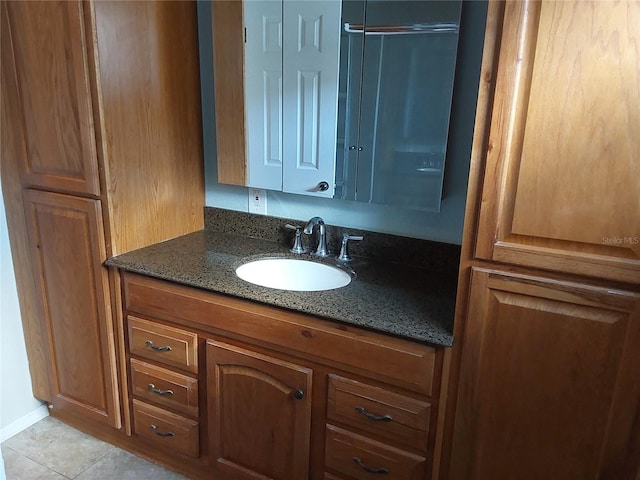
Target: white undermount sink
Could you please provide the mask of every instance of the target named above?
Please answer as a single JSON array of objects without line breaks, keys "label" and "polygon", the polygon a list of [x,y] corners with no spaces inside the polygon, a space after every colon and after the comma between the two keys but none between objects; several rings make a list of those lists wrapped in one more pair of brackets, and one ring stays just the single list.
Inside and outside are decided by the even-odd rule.
[{"label": "white undermount sink", "polygon": [[245,281],[262,286],[277,289],[295,291],[318,291],[335,289],[348,285],[352,278],[347,272],[338,267],[302,259],[282,258],[267,258],[248,262],[236,268],[236,275]]}]

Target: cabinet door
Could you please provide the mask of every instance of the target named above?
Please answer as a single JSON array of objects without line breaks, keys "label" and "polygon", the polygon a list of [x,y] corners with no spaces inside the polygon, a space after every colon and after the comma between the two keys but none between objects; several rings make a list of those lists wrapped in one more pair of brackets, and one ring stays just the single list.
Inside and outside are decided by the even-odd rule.
[{"label": "cabinet door", "polygon": [[247,138],[247,186],[281,191],[283,184],[283,70],[283,21],[282,17],[283,3],[278,0],[252,0],[242,2],[246,35],[244,47],[244,98]]},{"label": "cabinet door", "polygon": [[564,480],[592,478],[623,480],[640,474],[640,457],[634,454],[640,441],[640,363],[637,356],[640,349],[640,294],[525,276],[509,275],[493,271],[473,269],[467,323],[464,335],[451,467],[451,479],[553,479]]},{"label": "cabinet door", "polygon": [[[330,198],[334,192],[337,108],[341,2],[318,2],[267,0],[242,2],[213,2],[213,26],[218,178],[218,182]],[[244,107],[244,116],[237,112]]]},{"label": "cabinet door", "polygon": [[640,51],[637,47],[640,18],[640,2],[556,1],[533,2],[507,1],[496,81],[495,100],[487,148],[487,167],[484,181],[476,257],[504,262],[640,284],[640,92]]},{"label": "cabinet door", "polygon": [[209,431],[212,460],[222,474],[244,479],[291,479],[302,480],[308,478],[311,409],[311,389],[312,373],[310,369],[231,345],[209,340],[206,349],[209,407]]},{"label": "cabinet door", "polygon": [[[213,66],[215,105],[216,139],[216,163],[219,183],[243,186],[247,185],[247,168],[246,161],[244,63],[244,53],[243,2],[232,0],[218,0],[210,3],[212,15]],[[207,2],[201,2],[199,8],[205,8]],[[206,65],[203,59],[202,67],[205,71]],[[202,107],[206,109],[205,102]]]},{"label": "cabinet door", "polygon": [[24,195],[29,241],[36,284],[40,297],[41,317],[45,319],[50,343],[52,404],[55,409],[65,410],[96,421],[119,427],[120,419],[116,380],[116,363],[109,297],[107,271],[101,264],[106,260],[100,201],[26,189]]},{"label": "cabinet door", "polygon": [[332,198],[334,193],[337,129],[338,78],[341,22],[341,2],[285,1],[283,11],[284,51],[283,62],[283,144],[285,159],[282,176],[282,192],[311,195]]},{"label": "cabinet door", "polygon": [[29,185],[80,193],[99,195],[99,181],[88,72],[82,2],[7,2],[8,14],[16,75],[21,107],[21,118],[12,118],[17,128],[24,128],[26,136],[26,154],[22,161],[22,180]]}]

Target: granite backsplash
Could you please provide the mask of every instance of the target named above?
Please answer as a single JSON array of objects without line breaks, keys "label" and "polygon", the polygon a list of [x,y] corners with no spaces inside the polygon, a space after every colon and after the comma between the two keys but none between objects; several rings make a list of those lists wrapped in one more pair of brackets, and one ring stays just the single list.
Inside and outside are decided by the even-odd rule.
[{"label": "granite backsplash", "polygon": [[[444,273],[457,274],[460,260],[460,246],[387,234],[334,226],[327,224],[327,245],[332,252],[339,253],[343,233],[363,236],[363,241],[353,241],[349,243],[349,252],[352,257],[362,257],[385,263],[397,263]],[[307,220],[281,218],[235,211],[211,207],[204,208],[205,229],[281,243],[292,246],[295,232],[284,227],[287,223],[304,226]],[[309,246],[310,241],[317,242],[317,232],[310,236],[303,235],[303,245],[314,247],[314,242]]]}]

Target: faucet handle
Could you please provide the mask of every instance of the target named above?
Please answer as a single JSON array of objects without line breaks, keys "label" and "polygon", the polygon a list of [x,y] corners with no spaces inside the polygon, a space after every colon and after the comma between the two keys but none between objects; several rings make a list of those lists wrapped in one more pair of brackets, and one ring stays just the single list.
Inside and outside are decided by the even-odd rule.
[{"label": "faucet handle", "polygon": [[356,241],[363,240],[363,236],[357,235],[351,235],[347,233],[344,233],[343,236],[340,254],[337,258],[338,261],[347,262],[351,261],[351,257],[349,256],[348,249],[348,241],[351,240]]},{"label": "faucet handle", "polygon": [[295,235],[293,247],[289,250],[293,253],[301,254],[306,252],[309,250],[302,246],[301,236],[303,228],[302,226],[289,224],[285,224],[285,228],[295,230]]}]

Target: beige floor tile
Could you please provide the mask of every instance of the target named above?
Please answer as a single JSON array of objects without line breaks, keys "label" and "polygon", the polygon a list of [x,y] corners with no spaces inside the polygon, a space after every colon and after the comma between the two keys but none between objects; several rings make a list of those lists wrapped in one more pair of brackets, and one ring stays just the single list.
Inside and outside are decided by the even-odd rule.
[{"label": "beige floor tile", "polygon": [[51,417],[47,417],[20,433],[6,441],[3,445],[12,449],[34,461],[55,471],[69,478],[73,478],[86,469],[109,452],[116,448],[68,426]]},{"label": "beige floor tile", "polygon": [[2,446],[2,453],[4,460],[6,476],[7,480],[67,480],[63,476],[39,464],[8,447]]},{"label": "beige floor tile", "polygon": [[165,469],[120,449],[114,449],[77,477],[76,480],[187,480],[185,477]]}]

